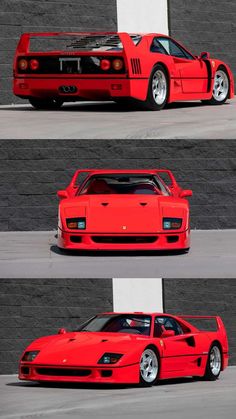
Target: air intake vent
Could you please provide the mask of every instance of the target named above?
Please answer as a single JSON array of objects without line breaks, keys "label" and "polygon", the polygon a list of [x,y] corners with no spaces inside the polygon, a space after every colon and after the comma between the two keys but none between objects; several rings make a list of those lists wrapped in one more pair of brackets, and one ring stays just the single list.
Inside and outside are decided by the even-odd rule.
[{"label": "air intake vent", "polygon": [[155,236],[92,236],[92,240],[96,243],[105,243],[124,244],[136,244],[153,243],[157,241],[159,237]]},{"label": "air intake vent", "polygon": [[47,368],[39,367],[41,368],[36,368],[36,372],[40,375],[52,376],[73,377],[71,376],[78,377],[83,377],[88,376],[91,374],[91,370],[85,369],[62,368]]},{"label": "air intake vent", "polygon": [[132,58],[131,61],[132,70],[133,74],[141,74],[141,68],[140,59]]}]

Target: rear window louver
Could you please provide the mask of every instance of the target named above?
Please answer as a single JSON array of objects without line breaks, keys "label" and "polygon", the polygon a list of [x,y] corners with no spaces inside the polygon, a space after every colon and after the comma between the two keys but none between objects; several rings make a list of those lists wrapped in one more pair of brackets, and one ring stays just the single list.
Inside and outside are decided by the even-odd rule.
[{"label": "rear window louver", "polygon": [[69,48],[73,48],[82,50],[83,49],[98,49],[107,47],[112,48],[119,48],[121,47],[121,43],[120,39],[118,35],[112,35],[108,36],[102,35],[103,36],[97,35],[98,36],[93,35],[91,36],[77,36],[77,39],[76,39],[66,46]]},{"label": "rear window louver", "polygon": [[135,74],[141,74],[141,68],[140,59],[136,58],[131,58],[132,73]]}]

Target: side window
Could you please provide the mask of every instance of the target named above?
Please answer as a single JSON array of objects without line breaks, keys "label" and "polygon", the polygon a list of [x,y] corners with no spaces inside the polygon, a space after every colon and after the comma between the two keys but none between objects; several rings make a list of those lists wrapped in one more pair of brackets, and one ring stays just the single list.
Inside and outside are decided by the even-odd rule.
[{"label": "side window", "polygon": [[79,173],[76,179],[75,186],[77,186],[77,187],[82,185],[82,184],[88,176],[91,173],[89,172],[83,171],[85,172],[79,172]]},{"label": "side window", "polygon": [[169,317],[157,317],[155,318],[154,329],[154,337],[161,337],[162,331],[162,326],[167,330],[173,330],[175,333],[175,335],[183,334],[183,331],[181,327],[178,322],[174,319]]},{"label": "side window", "polygon": [[158,40],[158,38],[154,38],[152,43],[151,46],[150,51],[152,52],[168,55],[168,53],[166,49],[164,47]]},{"label": "side window", "polygon": [[181,58],[193,60],[195,59],[186,51],[178,45],[172,40],[168,38],[160,38],[159,36],[158,41],[168,53],[169,55]]}]

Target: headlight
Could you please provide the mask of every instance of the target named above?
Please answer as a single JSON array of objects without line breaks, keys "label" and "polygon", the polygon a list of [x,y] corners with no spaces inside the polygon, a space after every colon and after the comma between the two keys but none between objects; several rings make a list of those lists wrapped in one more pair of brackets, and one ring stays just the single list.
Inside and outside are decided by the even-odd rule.
[{"label": "headlight", "polygon": [[23,355],[22,361],[26,361],[30,362],[34,361],[34,360],[40,351],[38,350],[36,351],[31,351],[25,352],[24,357]]},{"label": "headlight", "polygon": [[66,219],[67,227],[70,229],[76,229],[85,230],[86,228],[86,219],[85,217],[81,218],[83,217],[79,218],[70,218]]},{"label": "headlight", "polygon": [[163,218],[163,229],[166,230],[177,230],[181,228],[182,224],[182,219],[180,218]]},{"label": "headlight", "polygon": [[114,364],[118,362],[123,355],[124,354],[110,353],[104,353],[104,355],[99,359],[98,364]]}]

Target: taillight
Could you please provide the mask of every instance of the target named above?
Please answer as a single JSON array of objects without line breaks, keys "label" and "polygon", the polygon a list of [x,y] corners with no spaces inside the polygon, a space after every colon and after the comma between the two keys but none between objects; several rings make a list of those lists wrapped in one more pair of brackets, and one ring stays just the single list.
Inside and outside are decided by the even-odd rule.
[{"label": "taillight", "polygon": [[106,71],[110,69],[111,65],[110,61],[106,59],[102,59],[100,62],[100,66],[103,71]]},{"label": "taillight", "polygon": [[112,66],[114,70],[119,71],[123,68],[124,64],[122,60],[120,59],[116,59],[112,61]]},{"label": "taillight", "polygon": [[20,59],[18,63],[18,68],[23,71],[24,69],[25,71],[28,67],[28,61],[25,59]]},{"label": "taillight", "polygon": [[39,67],[39,61],[35,59],[31,59],[30,62],[30,69],[34,71],[38,69]]}]

